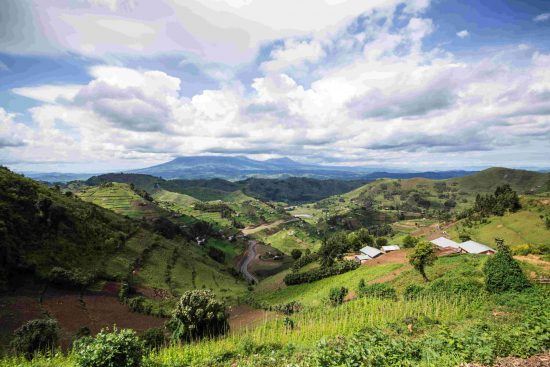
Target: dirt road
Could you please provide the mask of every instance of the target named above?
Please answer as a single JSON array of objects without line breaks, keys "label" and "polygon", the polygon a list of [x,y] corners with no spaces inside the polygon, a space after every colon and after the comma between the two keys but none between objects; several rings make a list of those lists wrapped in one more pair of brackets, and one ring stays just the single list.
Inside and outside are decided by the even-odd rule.
[{"label": "dirt road", "polygon": [[248,282],[257,283],[259,283],[258,282],[257,278],[248,271],[248,266],[252,260],[256,257],[256,248],[257,242],[253,240],[250,240],[248,244],[248,250],[247,248],[246,256],[242,262],[240,268],[240,270],[243,275]]}]

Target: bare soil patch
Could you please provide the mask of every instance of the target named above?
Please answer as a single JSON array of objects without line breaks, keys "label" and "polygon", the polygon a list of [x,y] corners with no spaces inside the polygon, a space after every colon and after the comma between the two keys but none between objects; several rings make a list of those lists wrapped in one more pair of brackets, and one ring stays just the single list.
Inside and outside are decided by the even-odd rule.
[{"label": "bare soil patch", "polygon": [[[523,358],[512,357],[498,358],[496,362],[492,367],[546,367],[550,366],[550,354],[544,354],[522,359]],[[474,364],[466,364],[462,367],[485,367],[484,365]]]},{"label": "bare soil patch", "polygon": [[248,305],[242,304],[244,305],[231,306],[229,310],[229,322],[231,331],[236,331],[240,329],[254,326],[275,316],[274,312],[267,311],[259,309],[256,309]]}]

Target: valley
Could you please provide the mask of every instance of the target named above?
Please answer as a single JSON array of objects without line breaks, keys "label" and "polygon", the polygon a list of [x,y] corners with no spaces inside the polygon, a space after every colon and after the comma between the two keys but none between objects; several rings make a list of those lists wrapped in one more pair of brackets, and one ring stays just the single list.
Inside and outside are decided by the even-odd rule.
[{"label": "valley", "polygon": [[[94,335],[105,327],[131,328],[141,334],[151,329],[163,330],[180,296],[191,290],[209,290],[228,306],[229,335],[181,347],[169,345],[148,357],[151,363],[193,365],[272,365],[261,351],[265,347],[286,363],[309,366],[300,356],[312,354],[324,339],[358,337],[366,327],[390,334],[409,326],[422,341],[441,327],[457,326],[467,334],[477,320],[498,321],[491,314],[501,309],[523,318],[521,307],[529,307],[533,299],[545,298],[549,289],[535,284],[536,292],[517,304],[489,294],[474,298],[482,289],[485,255],[447,255],[443,250],[426,273],[431,282],[425,284],[409,261],[414,244],[443,237],[459,242],[464,238],[495,247],[495,238],[501,238],[516,256],[532,283],[549,277],[550,243],[550,179],[549,174],[494,168],[467,176],[436,180],[421,178],[381,178],[350,189],[349,184],[332,181],[265,179],[245,183],[219,180],[165,180],[141,174],[110,174],[56,186],[37,183],[4,169],[0,170],[3,267],[0,298],[1,351],[9,356],[9,341],[14,330],[27,320],[48,316],[57,320],[60,330],[59,346],[66,352],[84,329]],[[501,213],[481,215],[476,211],[482,196],[496,192],[505,184],[518,195],[519,208]],[[357,264],[355,259],[361,246],[397,245],[400,249]],[[439,351],[438,364],[452,366],[454,361],[478,359]],[[346,293],[340,306],[328,306],[328,294],[342,286]],[[55,358],[40,365],[71,365],[69,360]],[[408,298],[412,289],[432,296]],[[314,181],[319,197],[306,193]],[[243,343],[248,343],[259,352],[242,351]],[[364,295],[368,288],[380,293],[375,298]],[[36,228],[31,234],[20,229],[31,224]],[[399,331],[399,341],[409,343],[407,335]],[[348,188],[347,192],[332,193],[333,187]],[[349,263],[349,268],[325,274]],[[299,279],[319,273],[312,281]],[[300,282],[287,285],[291,276]],[[449,292],[460,295],[448,297]]]}]

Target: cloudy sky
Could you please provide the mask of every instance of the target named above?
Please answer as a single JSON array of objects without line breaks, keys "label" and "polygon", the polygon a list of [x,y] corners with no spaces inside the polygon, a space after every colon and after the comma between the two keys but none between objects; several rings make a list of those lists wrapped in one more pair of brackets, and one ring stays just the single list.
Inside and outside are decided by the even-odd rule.
[{"label": "cloudy sky", "polygon": [[497,166],[550,168],[550,1],[374,0],[4,0],[0,2],[0,164],[24,171],[95,172],[143,167],[166,161],[176,156],[217,154],[244,155],[258,159],[286,156],[303,162],[361,165],[405,169],[435,170]]}]

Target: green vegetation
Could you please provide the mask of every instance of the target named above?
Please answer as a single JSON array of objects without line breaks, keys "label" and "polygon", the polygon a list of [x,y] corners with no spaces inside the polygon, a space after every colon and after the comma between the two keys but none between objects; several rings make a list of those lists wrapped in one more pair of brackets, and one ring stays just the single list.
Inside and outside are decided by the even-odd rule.
[{"label": "green vegetation", "polygon": [[336,288],[331,288],[328,298],[332,306],[337,306],[343,303],[344,299],[348,293],[348,289],[345,287],[334,287]]},{"label": "green vegetation", "polygon": [[94,337],[85,337],[77,340],[74,349],[76,366],[81,367],[139,367],[143,358],[144,350],[144,344],[138,337],[134,331],[126,329],[120,330],[114,328],[111,333],[107,330],[103,330]]},{"label": "green vegetation", "polygon": [[428,282],[429,280],[426,275],[425,268],[433,264],[437,258],[436,253],[434,247],[431,243],[423,242],[419,242],[415,247],[413,251],[409,255],[409,261],[412,266],[420,273],[424,280],[424,281]]},{"label": "green vegetation", "polygon": [[27,359],[31,359],[36,354],[41,352],[44,353],[52,350],[56,347],[59,336],[59,328],[56,320],[50,319],[38,319],[28,321],[14,332],[14,336],[11,345],[14,351],[15,352],[24,355]]},{"label": "green vegetation", "polygon": [[486,261],[484,268],[486,288],[489,292],[521,291],[530,286],[530,284],[523,272],[519,264],[512,256],[508,247],[505,245],[503,240],[499,239],[497,242],[497,253]]},{"label": "green vegetation", "polygon": [[184,341],[194,341],[199,340],[205,337],[213,337],[225,334],[229,329],[227,309],[224,303],[217,300],[212,292],[207,290],[192,290],[184,293],[177,304],[171,319],[167,325],[171,331],[173,340]]}]

